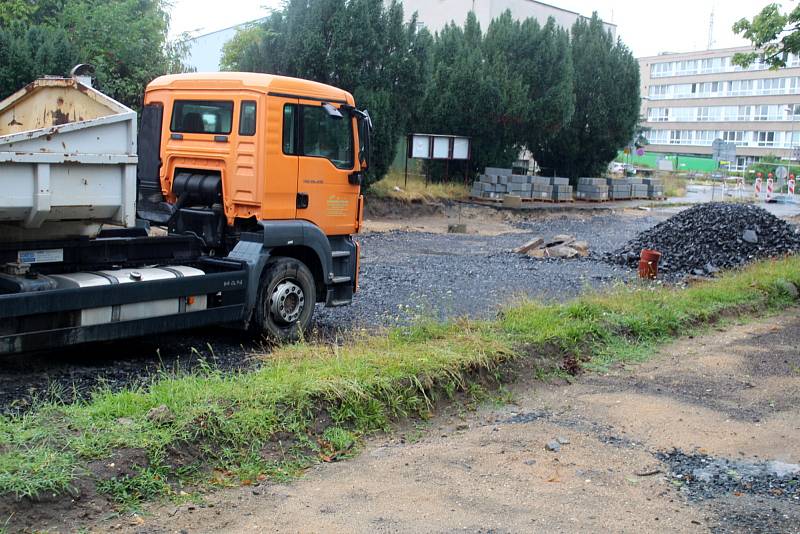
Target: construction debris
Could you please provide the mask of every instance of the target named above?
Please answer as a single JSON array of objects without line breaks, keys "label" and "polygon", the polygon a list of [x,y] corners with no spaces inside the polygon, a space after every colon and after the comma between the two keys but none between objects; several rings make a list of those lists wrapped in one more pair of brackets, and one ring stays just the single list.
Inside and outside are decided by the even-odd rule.
[{"label": "construction debris", "polygon": [[735,268],[761,258],[776,257],[800,251],[800,236],[795,228],[761,208],[751,205],[720,203],[707,203],[690,208],[649,229],[607,257],[609,261],[634,267],[638,265],[641,249],[649,249],[661,252],[662,256],[659,269],[663,271],[685,273],[699,276],[712,275],[723,269]]},{"label": "construction debris", "polygon": [[547,241],[540,237],[537,237],[525,244],[513,250],[513,252],[526,255],[533,258],[556,258],[569,259],[577,257],[585,257],[589,255],[589,249],[587,241],[578,241],[574,236],[566,235],[558,235]]}]

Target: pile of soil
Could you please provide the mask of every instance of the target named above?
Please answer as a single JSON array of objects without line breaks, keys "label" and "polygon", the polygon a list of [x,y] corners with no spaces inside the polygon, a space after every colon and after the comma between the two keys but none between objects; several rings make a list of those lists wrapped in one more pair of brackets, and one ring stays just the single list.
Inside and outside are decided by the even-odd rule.
[{"label": "pile of soil", "polygon": [[637,267],[641,249],[653,249],[662,254],[659,270],[668,272],[701,275],[713,274],[722,269],[736,268],[758,259],[782,256],[800,251],[800,235],[794,227],[759,207],[751,205],[720,203],[699,204],[682,212],[649,229],[606,257],[609,262]]}]

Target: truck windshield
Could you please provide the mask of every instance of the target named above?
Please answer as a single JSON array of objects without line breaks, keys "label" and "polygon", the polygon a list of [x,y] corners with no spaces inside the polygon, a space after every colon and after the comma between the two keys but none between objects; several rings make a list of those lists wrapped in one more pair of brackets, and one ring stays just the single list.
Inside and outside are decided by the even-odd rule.
[{"label": "truck windshield", "polygon": [[227,101],[209,101],[179,100],[174,103],[171,121],[171,131],[181,133],[199,133],[228,135],[231,131],[233,108],[233,102]]}]

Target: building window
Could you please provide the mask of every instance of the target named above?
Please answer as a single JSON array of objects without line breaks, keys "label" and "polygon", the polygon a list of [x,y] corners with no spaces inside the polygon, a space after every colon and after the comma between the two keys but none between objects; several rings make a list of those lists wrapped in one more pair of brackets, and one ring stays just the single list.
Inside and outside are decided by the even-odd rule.
[{"label": "building window", "polygon": [[713,142],[717,137],[717,132],[712,130],[699,130],[694,132],[694,145],[703,146],[711,146]]},{"label": "building window", "polygon": [[686,145],[691,144],[691,138],[690,131],[680,130],[672,130],[670,133],[670,144],[677,145]]},{"label": "building window", "polygon": [[650,108],[648,115],[648,120],[652,122],[665,122],[669,121],[669,108]]},{"label": "building window", "polygon": [[724,131],[721,136],[722,140],[728,142],[733,142],[737,146],[745,146],[744,137],[744,131]]},{"label": "building window", "polygon": [[755,133],[755,139],[758,147],[770,147],[774,146],[775,140],[775,132],[768,132],[760,131]]}]

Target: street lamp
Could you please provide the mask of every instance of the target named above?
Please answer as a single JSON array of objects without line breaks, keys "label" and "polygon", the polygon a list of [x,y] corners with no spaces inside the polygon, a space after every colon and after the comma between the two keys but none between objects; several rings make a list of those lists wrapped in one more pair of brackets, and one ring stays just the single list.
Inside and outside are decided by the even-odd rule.
[{"label": "street lamp", "polygon": [[[786,111],[790,114],[791,126],[790,151],[790,155],[789,159],[790,163],[789,169],[792,170],[791,163],[793,160],[797,159],[797,153],[798,149],[794,139],[795,131],[795,119],[796,115],[795,110],[797,104],[792,104],[786,107]],[[788,189],[788,183],[787,186]]]}]

